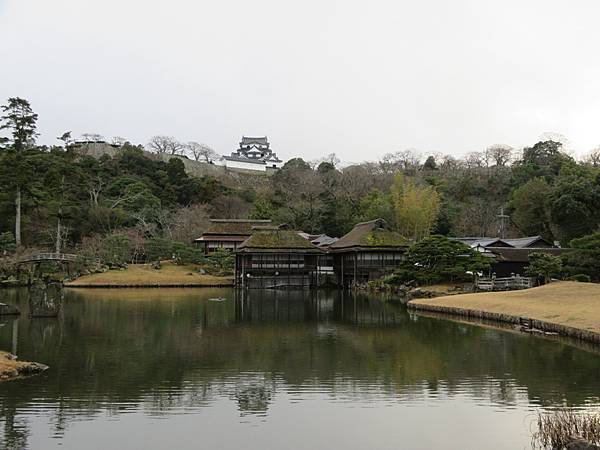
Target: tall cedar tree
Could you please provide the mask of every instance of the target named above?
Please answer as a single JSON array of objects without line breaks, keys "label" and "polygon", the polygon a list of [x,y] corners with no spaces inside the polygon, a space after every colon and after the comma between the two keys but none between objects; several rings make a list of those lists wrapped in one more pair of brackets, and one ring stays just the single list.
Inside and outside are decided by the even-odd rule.
[{"label": "tall cedar tree", "polygon": [[36,124],[38,116],[32,109],[28,101],[17,97],[8,98],[8,103],[0,107],[3,114],[0,118],[0,130],[9,130],[11,136],[8,140],[7,156],[5,160],[5,169],[10,169],[8,178],[15,194],[15,240],[17,247],[21,245],[21,215],[22,195],[23,189],[26,184],[29,177],[30,168],[27,159],[26,151],[34,146],[37,135],[36,130]]}]

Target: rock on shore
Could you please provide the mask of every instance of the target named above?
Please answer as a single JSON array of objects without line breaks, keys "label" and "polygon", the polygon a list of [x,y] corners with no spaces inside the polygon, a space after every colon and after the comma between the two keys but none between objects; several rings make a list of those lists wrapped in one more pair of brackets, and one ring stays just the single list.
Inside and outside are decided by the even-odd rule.
[{"label": "rock on shore", "polygon": [[22,377],[38,374],[48,369],[46,365],[34,362],[18,361],[16,356],[10,353],[0,351],[0,381],[7,381]]}]

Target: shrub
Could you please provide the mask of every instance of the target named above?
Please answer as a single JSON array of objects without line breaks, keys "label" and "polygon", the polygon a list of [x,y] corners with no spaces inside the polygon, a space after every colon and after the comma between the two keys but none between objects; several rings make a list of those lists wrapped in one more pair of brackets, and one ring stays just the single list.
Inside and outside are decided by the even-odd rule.
[{"label": "shrub", "polygon": [[557,276],[561,273],[562,267],[562,261],[560,257],[541,252],[535,252],[529,255],[529,264],[526,268],[527,275],[534,277],[543,277],[546,284],[552,276]]},{"label": "shrub", "polygon": [[423,283],[432,283],[442,281],[451,281],[469,279],[472,273],[486,270],[490,265],[489,260],[467,245],[440,235],[434,235],[423,239],[409,248],[402,266],[395,273],[400,281],[408,281],[413,280]]},{"label": "shrub", "polygon": [[589,275],[585,274],[576,274],[567,278],[566,280],[570,281],[585,282],[591,282],[591,278]]},{"label": "shrub", "polygon": [[208,261],[215,274],[224,275],[233,273],[235,262],[235,255],[231,252],[227,250],[219,249],[214,252],[208,256]]}]

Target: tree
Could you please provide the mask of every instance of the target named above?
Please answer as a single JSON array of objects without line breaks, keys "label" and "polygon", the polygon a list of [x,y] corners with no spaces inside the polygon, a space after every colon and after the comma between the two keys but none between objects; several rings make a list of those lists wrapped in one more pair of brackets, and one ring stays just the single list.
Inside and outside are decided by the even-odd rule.
[{"label": "tree", "polygon": [[593,167],[600,167],[600,146],[599,146],[595,148],[589,153],[588,153],[584,159],[584,163],[585,163],[592,166]]},{"label": "tree", "polygon": [[0,107],[3,114],[0,118],[0,130],[9,130],[11,135],[8,139],[9,149],[9,153],[3,165],[4,169],[8,169],[8,173],[10,177],[10,184],[15,193],[15,241],[18,248],[21,244],[21,217],[22,195],[23,187],[29,178],[28,163],[25,153],[28,149],[34,146],[37,135],[36,130],[36,124],[38,116],[32,109],[28,101],[17,97],[7,99],[8,103]]},{"label": "tree", "polygon": [[158,154],[162,154],[175,155],[180,154],[185,147],[184,145],[173,137],[167,136],[158,135],[151,138],[147,146],[150,151]]},{"label": "tree", "polygon": [[362,198],[360,204],[360,214],[359,221],[367,221],[382,218],[390,225],[394,223],[394,212],[392,202],[389,196],[385,194],[380,189],[374,188],[369,192],[369,194]]},{"label": "tree", "polygon": [[486,150],[486,157],[494,163],[498,167],[503,167],[507,166],[511,159],[513,150],[511,146],[500,144],[494,144],[496,145],[489,146]]},{"label": "tree", "polygon": [[207,205],[202,205],[198,204],[177,209],[172,215],[171,220],[171,235],[172,239],[182,242],[190,243],[208,229],[210,223]]},{"label": "tree", "polygon": [[459,241],[453,240],[441,235],[432,235],[425,238],[411,246],[408,250],[404,261],[398,273],[404,280],[413,279],[430,283],[442,281],[453,281],[470,278],[475,274],[489,269],[490,265],[489,259],[485,257],[479,252]]},{"label": "tree", "polygon": [[565,272],[570,276],[582,274],[589,276],[592,281],[600,281],[600,230],[589,235],[572,240],[569,244],[570,250],[566,250],[561,256]]},{"label": "tree", "polygon": [[418,186],[412,179],[406,178],[402,175],[398,174],[391,189],[395,212],[398,230],[404,236],[416,240],[420,240],[429,234],[435,225],[439,211],[441,202],[440,195],[433,186]]},{"label": "tree", "polygon": [[510,203],[510,207],[512,211],[512,219],[522,233],[529,235],[542,235],[549,239],[553,239],[553,234],[551,228],[549,207],[548,202],[551,192],[551,187],[544,178],[539,177],[532,179],[520,187],[513,191]]},{"label": "tree", "polygon": [[127,139],[119,136],[115,136],[111,138],[111,144],[121,147],[127,143],[128,141]]},{"label": "tree", "polygon": [[548,283],[548,282],[552,276],[558,276],[562,269],[562,262],[560,257],[540,252],[534,252],[529,255],[529,264],[526,268],[526,272],[529,276],[536,277],[544,277],[544,283]]},{"label": "tree", "polygon": [[14,252],[16,248],[14,236],[11,232],[0,233],[0,256],[5,256],[10,253]]},{"label": "tree", "polygon": [[87,142],[103,142],[104,138],[101,134],[97,133],[84,133],[81,135],[83,140]]},{"label": "tree", "polygon": [[432,170],[437,170],[437,166],[435,158],[433,155],[429,155],[431,156],[428,156],[423,166],[423,170],[434,171]]},{"label": "tree", "polygon": [[212,163],[214,160],[219,158],[220,156],[217,152],[207,145],[191,141],[185,145],[186,151],[190,153],[193,157],[195,161],[203,160],[207,163]]},{"label": "tree", "polygon": [[596,230],[600,222],[600,177],[591,169],[579,167],[574,170],[563,170],[556,181],[549,199],[550,216],[558,238],[566,241],[589,234]]}]

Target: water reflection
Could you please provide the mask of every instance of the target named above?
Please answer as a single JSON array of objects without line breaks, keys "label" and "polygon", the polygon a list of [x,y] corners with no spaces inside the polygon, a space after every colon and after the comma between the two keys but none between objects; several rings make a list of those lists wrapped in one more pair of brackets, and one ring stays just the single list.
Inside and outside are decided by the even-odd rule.
[{"label": "water reflection", "polygon": [[[24,448],[33,440],[47,444],[39,422],[48,427],[52,436],[66,439],[76,435],[74,423],[91,420],[98,430],[105,427],[104,417],[124,421],[128,413],[184,421],[176,418],[208,411],[216,418],[235,407],[239,420],[224,419],[207,432],[227,433],[240,439],[243,433],[234,423],[256,420],[277,423],[282,414],[294,414],[293,405],[317,405],[315,411],[360,406],[376,408],[427,408],[454,405],[471,405],[493,411],[520,410],[521,417],[533,407],[568,404],[582,407],[597,404],[600,391],[600,357],[569,345],[445,320],[409,315],[402,306],[370,296],[334,292],[199,290],[82,290],[69,292],[59,319],[28,319],[26,299],[21,291],[6,291],[4,300],[18,305],[25,313],[20,318],[3,322],[0,331],[0,348],[14,350],[21,358],[47,363],[52,369],[39,377],[0,385],[0,418],[4,426],[4,443],[9,448]],[[347,420],[362,420],[359,416],[347,414]]]}]

